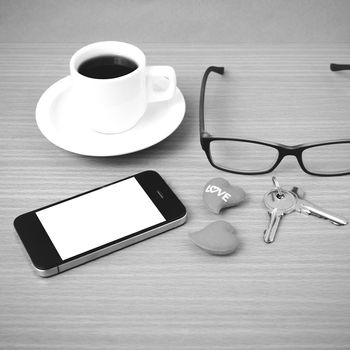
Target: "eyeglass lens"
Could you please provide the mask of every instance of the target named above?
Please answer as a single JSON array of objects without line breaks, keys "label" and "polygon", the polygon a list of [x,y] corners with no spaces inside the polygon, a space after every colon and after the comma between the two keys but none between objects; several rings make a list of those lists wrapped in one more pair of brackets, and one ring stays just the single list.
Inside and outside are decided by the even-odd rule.
[{"label": "eyeglass lens", "polygon": [[309,148],[303,151],[302,156],[303,163],[306,169],[314,173],[327,175],[328,174],[343,173],[350,172],[350,142],[346,143],[340,143],[317,146]]},{"label": "eyeglass lens", "polygon": [[210,142],[210,151],[212,162],[219,167],[233,171],[244,172],[257,172],[269,170],[275,163],[278,157],[278,150],[272,147],[260,144],[242,141],[224,140],[218,140]]}]

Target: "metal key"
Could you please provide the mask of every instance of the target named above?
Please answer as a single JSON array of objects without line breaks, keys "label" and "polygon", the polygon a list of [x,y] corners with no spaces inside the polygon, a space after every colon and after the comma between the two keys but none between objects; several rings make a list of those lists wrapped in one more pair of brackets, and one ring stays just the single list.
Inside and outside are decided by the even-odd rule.
[{"label": "metal key", "polygon": [[276,187],[277,188],[264,195],[264,202],[269,212],[270,216],[270,220],[269,224],[267,228],[264,232],[264,239],[265,243],[270,243],[274,242],[277,231],[281,218],[286,214],[288,214],[294,211],[297,201],[297,196],[293,192],[284,190],[279,187],[278,182],[277,184],[273,181]]},{"label": "metal key", "polygon": [[[297,199],[295,207],[295,211],[306,215],[311,215],[316,217],[325,219],[329,221],[333,224],[337,226],[340,226],[348,224],[348,222],[345,218],[335,215],[328,211],[323,209],[324,208],[319,207],[308,201],[303,198],[303,195],[298,194],[298,191],[294,191],[292,190],[295,195],[296,195]],[[301,194],[304,191],[300,191]]]}]

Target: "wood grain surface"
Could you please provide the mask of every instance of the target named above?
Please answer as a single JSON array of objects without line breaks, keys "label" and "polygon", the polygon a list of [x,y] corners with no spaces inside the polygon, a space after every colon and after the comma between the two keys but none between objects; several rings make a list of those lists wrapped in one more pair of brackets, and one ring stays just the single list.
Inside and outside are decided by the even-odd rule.
[{"label": "wood grain surface", "polygon": [[[350,137],[350,72],[329,72],[329,62],[350,63],[349,45],[305,46],[292,45],[280,46],[237,46],[150,44],[142,45],[150,65],[167,63],[176,69],[179,86],[187,101],[186,117],[179,128],[166,140],[146,150],[122,157],[96,158],[75,155],[55,147],[40,133],[35,122],[35,106],[41,94],[54,82],[67,75],[69,58],[83,43],[70,44],[0,44],[0,348],[9,349],[229,349],[350,349],[350,226],[336,227],[325,221],[293,213],[284,218],[275,244],[265,245],[261,237],[269,219],[262,203],[263,194],[271,188],[271,174],[259,176],[243,176],[224,173],[211,167],[200,147],[198,133],[198,109],[200,82],[205,68],[210,65],[223,65],[227,69],[224,77],[211,77],[208,85],[206,107],[207,128],[215,135],[259,138],[287,144]],[[141,171],[152,168],[162,174],[188,208],[189,220],[184,226],[49,279],[38,278],[32,271],[14,231],[12,222],[17,215]],[[287,157],[275,171],[281,185],[300,185],[314,203],[350,218],[350,176],[331,178],[313,177],[302,172],[295,158]],[[186,235],[218,219],[228,220],[237,230],[242,245],[236,254],[225,257],[210,256],[192,244]],[[220,217],[207,211],[201,199],[202,188],[210,178],[219,176],[243,187],[249,195],[244,205],[226,210]]]}]

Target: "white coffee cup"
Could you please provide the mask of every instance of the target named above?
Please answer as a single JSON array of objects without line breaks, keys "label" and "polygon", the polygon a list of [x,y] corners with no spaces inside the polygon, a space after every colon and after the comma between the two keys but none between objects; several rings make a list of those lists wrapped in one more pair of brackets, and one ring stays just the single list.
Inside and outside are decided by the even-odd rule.
[{"label": "white coffee cup", "polygon": [[[133,127],[145,113],[148,103],[156,102],[171,99],[174,95],[176,87],[176,77],[174,69],[169,66],[146,66],[146,58],[143,52],[138,48],[128,43],[112,41],[104,41],[91,44],[79,49],[72,57],[70,61],[70,72],[72,79],[72,83],[71,96],[80,111],[92,129],[102,133],[119,133],[127,130]],[[130,73],[119,77],[106,79],[99,79],[93,78],[80,74],[78,70],[82,63],[94,57],[102,56],[113,55],[125,57],[133,61],[137,64],[137,68]],[[154,82],[164,76],[168,81],[167,87],[161,90],[157,89]]]}]

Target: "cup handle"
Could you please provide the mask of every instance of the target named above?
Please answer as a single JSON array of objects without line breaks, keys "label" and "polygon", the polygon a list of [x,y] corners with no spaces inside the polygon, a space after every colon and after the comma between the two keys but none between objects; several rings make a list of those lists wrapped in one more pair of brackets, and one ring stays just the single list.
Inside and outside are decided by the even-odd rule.
[{"label": "cup handle", "polygon": [[[175,71],[172,67],[168,66],[147,66],[146,69],[146,76],[147,96],[148,102],[156,102],[170,99],[174,96],[176,87],[176,76]],[[158,77],[158,83],[162,82],[159,78],[163,78],[168,80],[168,86],[164,89],[156,83]]]}]

